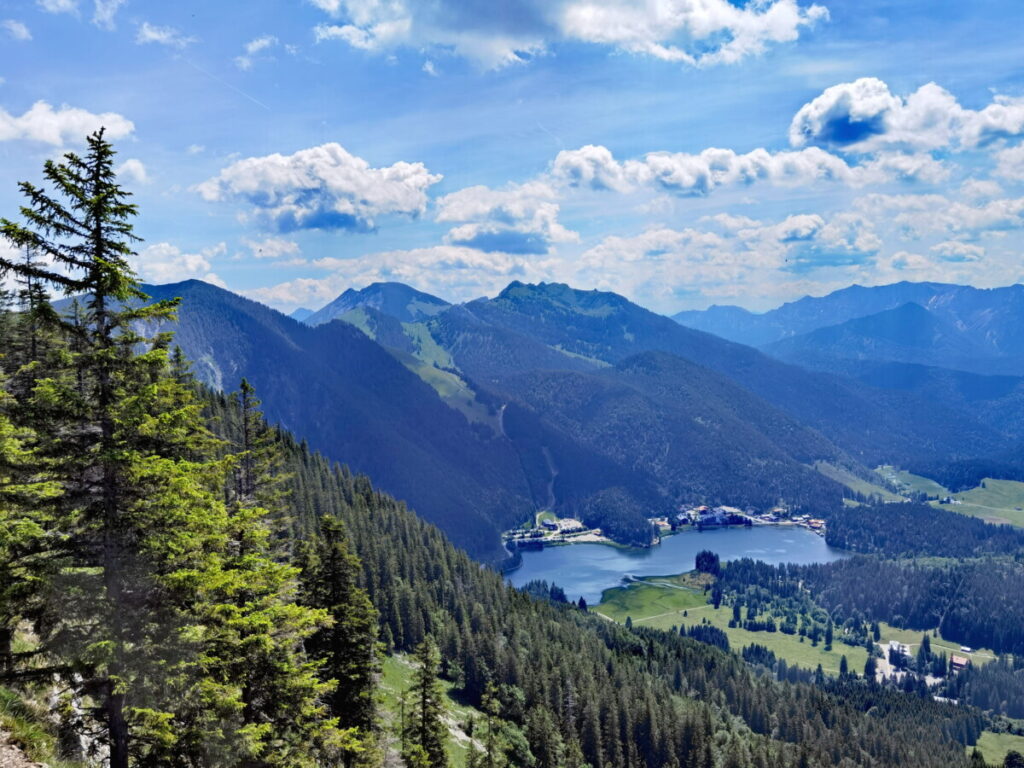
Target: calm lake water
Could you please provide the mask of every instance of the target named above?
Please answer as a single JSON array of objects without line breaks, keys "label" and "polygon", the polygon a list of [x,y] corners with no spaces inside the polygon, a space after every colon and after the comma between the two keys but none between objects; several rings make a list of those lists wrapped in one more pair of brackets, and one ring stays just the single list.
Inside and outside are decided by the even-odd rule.
[{"label": "calm lake water", "polygon": [[524,551],[522,565],[507,576],[514,586],[519,587],[533,580],[541,579],[561,585],[569,599],[576,600],[582,595],[590,606],[598,603],[604,590],[619,586],[625,576],[671,575],[694,569],[696,553],[705,549],[716,552],[724,561],[748,557],[774,564],[786,562],[804,564],[829,562],[848,556],[844,551],[829,547],[821,536],[799,526],[765,526],[718,528],[699,532],[691,530],[664,538],[660,545],[649,549],[626,549],[600,544],[579,544],[551,547],[538,551]]}]

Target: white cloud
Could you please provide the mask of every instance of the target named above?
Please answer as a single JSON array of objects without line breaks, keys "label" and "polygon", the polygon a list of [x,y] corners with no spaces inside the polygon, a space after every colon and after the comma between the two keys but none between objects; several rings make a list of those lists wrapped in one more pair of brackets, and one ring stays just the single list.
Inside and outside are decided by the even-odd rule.
[{"label": "white cloud", "polygon": [[459,246],[440,245],[434,247],[373,253],[353,258],[325,258],[314,260],[312,266],[330,272],[324,278],[301,278],[245,292],[251,297],[288,311],[299,306],[318,306],[332,299],[348,287],[363,287],[375,281],[400,281],[453,301],[466,300],[497,292],[513,279],[534,280],[550,278],[557,266],[555,261],[540,261],[510,254],[483,251]]},{"label": "white cloud", "polygon": [[858,167],[862,183],[882,183],[894,179],[906,181],[918,181],[929,184],[937,184],[947,180],[951,174],[951,170],[947,163],[936,159],[926,152],[911,153],[891,152],[878,152],[875,156]]},{"label": "white cloud", "polygon": [[267,237],[260,241],[248,239],[243,239],[243,243],[250,249],[252,257],[258,259],[277,259],[287,256],[295,256],[302,252],[297,242],[283,238],[273,237]]},{"label": "white cloud", "polygon": [[[566,4],[561,12],[560,26],[566,37],[587,42],[610,45],[630,53],[645,54],[661,59],[699,65],[736,62],[748,56],[762,53],[768,43],[789,42],[798,39],[801,28],[827,18],[827,10],[818,4],[802,8],[793,0],[751,3],[742,6],[723,0],[575,0]],[[701,41],[713,41],[701,46]]]},{"label": "white cloud", "polygon": [[997,152],[995,156],[996,162],[996,168],[994,173],[999,176],[1014,181],[1024,181],[1024,144],[1013,147],[1004,149]]},{"label": "white cloud", "polygon": [[964,181],[960,188],[960,193],[965,199],[974,200],[996,197],[1003,194],[1003,189],[998,182],[991,180],[981,180],[972,178]]},{"label": "white cloud", "polygon": [[916,239],[935,235],[949,239],[955,236],[977,237],[994,232],[1013,230],[1024,228],[1024,198],[1000,198],[977,202],[964,202],[936,194],[920,195],[901,195],[869,194],[857,199],[854,206],[857,211],[873,219],[886,222],[897,229],[902,237]]},{"label": "white cloud", "polygon": [[78,12],[78,4],[77,0],[37,0],[37,6],[41,9],[47,12],[56,14],[61,13],[69,13],[74,14]]},{"label": "white cloud", "polygon": [[930,250],[951,261],[976,261],[985,255],[985,249],[979,245],[957,241],[944,241],[931,246]]},{"label": "white cloud", "polygon": [[497,190],[482,186],[469,187],[437,199],[437,222],[467,222],[450,230],[446,237],[448,244],[473,247],[481,250],[523,254],[546,254],[552,243],[577,241],[578,235],[562,226],[558,221],[559,206],[555,201],[556,191],[549,185],[539,180],[520,185],[512,184]]},{"label": "white cloud", "polygon": [[203,153],[205,150],[205,146],[198,144],[192,144],[187,147],[186,152],[190,155],[197,155]]},{"label": "white cloud", "polygon": [[139,45],[152,43],[182,49],[195,42],[196,38],[184,36],[178,29],[167,26],[157,26],[145,21],[139,26],[135,40]]},{"label": "white cloud", "polygon": [[179,247],[167,242],[161,242],[148,246],[132,259],[132,265],[144,281],[156,284],[174,282],[190,279],[200,279],[223,287],[223,281],[212,271],[212,260],[226,253],[226,246],[223,242],[195,253],[184,252]]},{"label": "white cloud", "polygon": [[115,17],[117,12],[127,0],[95,0],[95,6],[92,20],[95,25],[108,30],[113,30],[115,27]]},{"label": "white cloud", "polygon": [[313,4],[344,24],[321,24],[313,31],[318,41],[339,40],[359,49],[377,51],[408,47],[420,50],[440,48],[467,58],[487,69],[520,63],[543,53],[557,41],[585,42],[625,52],[694,65],[729,63],[763,52],[768,44],[796,41],[802,29],[828,17],[826,9],[818,5],[800,6],[796,0],[756,0],[742,6],[725,0],[554,0],[504,0],[500,15],[486,3],[469,4],[455,0],[426,3],[409,0],[312,0]]},{"label": "white cloud", "polygon": [[551,173],[556,180],[570,186],[586,187],[624,192],[631,190],[632,184],[626,177],[625,170],[606,147],[597,145],[587,145],[575,150],[564,150],[559,152],[552,164]]},{"label": "white cloud", "polygon": [[235,58],[235,63],[240,69],[247,70],[251,68],[259,54],[277,45],[279,40],[273,35],[265,35],[254,39],[247,43],[244,48],[244,54]]},{"label": "white cloud", "polygon": [[115,170],[117,174],[126,178],[138,184],[147,184],[150,180],[145,166],[140,159],[130,158],[121,163]]},{"label": "white cloud", "polygon": [[868,175],[861,169],[849,166],[844,160],[817,147],[811,147],[795,151],[770,152],[760,148],[741,154],[729,149],[709,148],[697,154],[661,152],[652,152],[638,160],[617,161],[605,147],[589,145],[578,150],[562,151],[556,156],[551,169],[552,178],[563,184],[626,192],[645,186],[663,190],[679,196],[703,196],[722,186],[750,184],[758,180],[781,186],[797,186],[822,181],[836,181],[854,184],[865,183],[878,173]]},{"label": "white cloud", "polygon": [[303,229],[345,229],[359,231],[373,230],[377,217],[388,214],[421,215],[426,209],[428,188],[442,179],[441,175],[430,173],[422,163],[399,162],[383,168],[373,168],[363,159],[352,155],[335,142],[284,155],[279,154],[248,158],[234,163],[195,188],[206,201],[242,200],[251,206],[251,212],[280,231]]},{"label": "white cloud", "polygon": [[82,109],[63,105],[57,110],[45,101],[38,101],[21,116],[12,115],[0,108],[0,141],[28,140],[46,143],[59,147],[67,143],[82,143],[89,134],[105,126],[107,139],[119,139],[131,134],[135,125],[122,115],[112,112],[95,114]]},{"label": "white cloud", "polygon": [[28,41],[33,38],[29,29],[23,22],[12,19],[6,19],[0,23],[0,28],[4,29],[11,38],[18,41]]},{"label": "white cloud", "polygon": [[434,62],[428,59],[424,63],[422,67],[422,71],[427,74],[433,77],[437,77],[439,73],[436,68]]},{"label": "white cloud", "polygon": [[1017,135],[1024,131],[1024,100],[996,96],[991,104],[978,111],[963,108],[952,94],[934,83],[927,83],[905,98],[892,93],[886,83],[876,78],[863,78],[830,87],[800,109],[792,120],[789,133],[790,143],[796,147],[815,145],[837,148],[845,152],[868,153],[886,149],[926,152],[947,148],[962,149],[976,147],[1001,136]]}]

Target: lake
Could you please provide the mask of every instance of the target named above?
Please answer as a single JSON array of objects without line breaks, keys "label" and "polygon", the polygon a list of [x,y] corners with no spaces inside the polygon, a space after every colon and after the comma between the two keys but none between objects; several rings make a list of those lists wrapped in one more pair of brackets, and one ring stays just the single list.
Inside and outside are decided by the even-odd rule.
[{"label": "lake", "polygon": [[696,553],[706,549],[715,552],[725,561],[748,557],[774,564],[786,562],[805,564],[829,562],[849,556],[845,551],[829,547],[822,537],[804,528],[793,526],[762,526],[707,529],[701,532],[691,530],[665,537],[660,545],[649,549],[627,549],[596,543],[563,545],[522,552],[522,565],[507,576],[515,587],[540,579],[555,583],[564,589],[568,598],[575,601],[582,595],[590,606],[599,603],[604,590],[619,586],[626,575],[634,577],[677,574],[694,569]]}]

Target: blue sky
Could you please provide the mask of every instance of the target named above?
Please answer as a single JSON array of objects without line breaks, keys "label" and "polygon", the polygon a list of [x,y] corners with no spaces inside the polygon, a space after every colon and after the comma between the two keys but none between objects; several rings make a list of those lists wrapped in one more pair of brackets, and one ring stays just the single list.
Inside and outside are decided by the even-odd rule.
[{"label": "blue sky", "polygon": [[615,290],[662,312],[729,302],[757,309],[851,284],[938,279],[990,287],[1024,280],[1024,77],[1019,54],[1024,5],[1015,0],[950,3],[867,0],[730,2],[726,0],[318,0],[288,2],[155,3],[138,0],[0,0],[0,211],[11,217],[19,203],[16,180],[37,180],[42,161],[81,146],[85,132],[105,123],[120,152],[123,179],[140,203],[138,272],[149,282],[204,278],[283,309],[321,305],[346,288],[384,279],[400,280],[455,301],[492,294],[513,279],[564,281],[579,287]]}]

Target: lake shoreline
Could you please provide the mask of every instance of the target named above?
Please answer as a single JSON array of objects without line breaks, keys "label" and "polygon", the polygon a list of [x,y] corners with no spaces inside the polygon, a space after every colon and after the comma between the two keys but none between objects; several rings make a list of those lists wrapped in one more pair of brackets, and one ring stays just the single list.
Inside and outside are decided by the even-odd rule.
[{"label": "lake shoreline", "polygon": [[[746,557],[776,564],[787,562],[806,564],[832,561],[849,557],[854,553],[828,546],[823,537],[798,525],[765,524],[746,526],[718,526],[701,530],[679,531],[670,536],[663,536],[659,545],[643,548],[596,542],[518,550],[517,567],[504,572],[505,579],[514,586],[521,587],[530,581],[543,580],[559,586],[574,600],[581,596],[596,604],[605,590],[621,586],[625,577],[643,578],[665,574],[676,575],[694,569],[696,553],[704,549],[715,551],[724,560],[734,560]],[[700,537],[686,533],[701,533]]]}]

